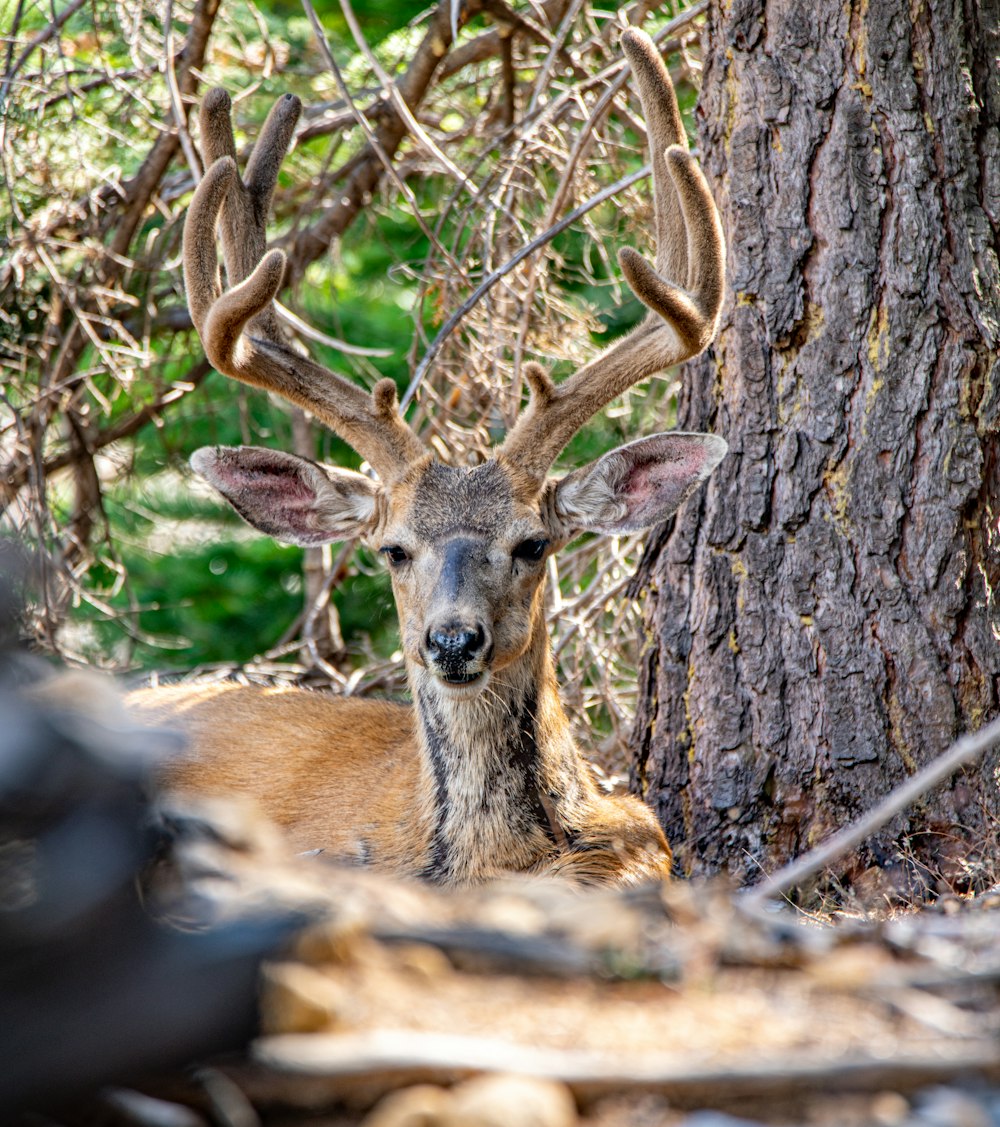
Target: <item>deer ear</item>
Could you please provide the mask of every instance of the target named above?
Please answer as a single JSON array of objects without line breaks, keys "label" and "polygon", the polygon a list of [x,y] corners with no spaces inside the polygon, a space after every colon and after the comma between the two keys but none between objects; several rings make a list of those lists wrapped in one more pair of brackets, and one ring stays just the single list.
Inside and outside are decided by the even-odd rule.
[{"label": "deer ear", "polygon": [[364,535],[373,523],[378,485],[367,477],[349,470],[324,468],[306,459],[286,453],[254,447],[205,447],[195,451],[190,460],[191,467],[219,492],[250,525],[280,540],[307,547]]},{"label": "deer ear", "polygon": [[629,533],[648,528],[672,515],[681,504],[716,467],[728,449],[727,443],[716,435],[674,432],[650,436],[615,449],[589,465],[573,472],[554,484],[554,511],[561,524],[561,534],[568,537],[582,531],[594,531],[612,535]]}]

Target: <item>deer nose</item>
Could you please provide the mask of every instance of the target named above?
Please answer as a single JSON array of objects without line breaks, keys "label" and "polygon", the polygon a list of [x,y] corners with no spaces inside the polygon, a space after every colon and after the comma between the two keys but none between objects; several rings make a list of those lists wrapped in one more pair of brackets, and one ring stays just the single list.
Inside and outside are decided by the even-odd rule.
[{"label": "deer nose", "polygon": [[479,623],[471,627],[465,624],[453,623],[428,630],[426,641],[428,655],[433,662],[445,668],[461,666],[471,662],[481,655],[486,643],[486,632]]}]

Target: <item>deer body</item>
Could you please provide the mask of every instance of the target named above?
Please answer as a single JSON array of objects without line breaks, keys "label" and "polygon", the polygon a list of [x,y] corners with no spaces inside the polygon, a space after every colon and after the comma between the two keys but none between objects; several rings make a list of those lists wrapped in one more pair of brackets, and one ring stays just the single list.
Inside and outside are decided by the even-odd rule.
[{"label": "deer body", "polygon": [[[130,698],[132,709],[185,727],[195,754],[171,767],[166,783],[177,792],[250,794],[300,851],[322,849],[328,856],[443,882],[474,882],[509,871],[559,871],[583,880],[635,880],[669,874],[671,851],[651,811],[635,797],[604,795],[575,743],[559,695],[544,617],[542,590],[532,567],[512,585],[501,581],[491,610],[482,584],[470,576],[477,544],[486,546],[489,530],[454,522],[454,513],[469,513],[471,492],[490,496],[490,513],[500,507],[503,527],[510,527],[515,499],[501,496],[507,481],[496,462],[466,470],[428,464],[408,486],[419,510],[407,520],[416,535],[441,543],[445,566],[431,570],[437,594],[450,614],[462,609],[490,618],[495,653],[487,687],[474,693],[462,686],[442,692],[438,677],[419,661],[407,661],[414,707],[296,690],[222,684],[168,687],[139,691]],[[423,476],[452,478],[452,490],[428,489]],[[404,636],[420,629],[403,619]],[[509,574],[509,552],[500,568]]]},{"label": "deer body", "polygon": [[412,710],[406,706],[358,699],[342,699],[294,688],[267,688],[230,683],[168,686],[130,694],[129,709],[151,722],[179,725],[190,739],[190,752],[167,767],[162,782],[176,795],[242,795],[252,797],[262,812],[283,829],[294,852],[322,849],[325,855],[355,863],[374,864],[402,873],[414,874],[431,822],[430,813],[404,797],[429,794],[428,780],[416,753]]},{"label": "deer body", "polygon": [[[135,709],[185,724],[192,738],[193,756],[175,767],[167,784],[180,791],[253,793],[299,848],[443,882],[471,882],[509,871],[555,871],[586,881],[628,882],[669,874],[670,849],[651,811],[635,797],[603,795],[572,738],[552,665],[543,608],[545,558],[583,530],[617,534],[648,527],[669,515],[705,479],[727,450],[715,435],[659,434],[630,443],[557,480],[547,471],[570,437],[587,419],[637,381],[704,348],[714,334],[722,295],[723,241],[714,202],[686,145],[669,76],[650,40],[632,28],[622,35],[651,131],[658,250],[656,268],[627,248],[619,256],[626,278],[652,312],[638,328],[558,386],[535,363],[524,366],[532,401],[491,459],[475,467],[451,467],[434,460],[400,416],[393,382],[383,379],[370,395],[296,352],[283,339],[271,304],[285,272],[281,252],[264,253],[263,217],[299,111],[296,99],[280,99],[264,127],[243,181],[237,176],[228,100],[220,90],[206,96],[200,122],[208,170],[192,201],[184,234],[185,277],[191,313],[210,360],[220,371],[303,404],[366,457],[378,479],[258,448],[205,448],[191,463],[256,528],[303,546],[360,537],[384,556],[390,567],[413,708],[304,693],[221,686],[150,690],[133,696]],[[230,291],[220,290],[214,247],[216,221],[220,221]]]}]

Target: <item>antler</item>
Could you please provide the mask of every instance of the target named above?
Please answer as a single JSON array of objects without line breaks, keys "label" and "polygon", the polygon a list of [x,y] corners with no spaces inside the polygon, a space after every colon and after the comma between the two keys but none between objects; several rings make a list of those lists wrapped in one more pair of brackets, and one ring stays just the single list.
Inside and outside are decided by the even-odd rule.
[{"label": "antler", "polygon": [[[208,171],[194,194],[185,223],[183,241],[184,276],[190,312],[210,362],[221,372],[254,386],[271,391],[308,409],[364,457],[384,480],[391,480],[426,453],[423,446],[399,414],[395,385],[391,379],[379,380],[371,394],[292,349],[284,339],[273,304],[285,272],[285,255],[277,249],[266,253],[266,219],[280,166],[301,110],[299,98],[286,94],[273,106],[248,163],[244,180],[238,176],[228,94],[222,89],[212,89],[203,100],[200,116],[203,155]],[[215,247],[215,230],[221,214],[222,244],[230,290],[222,293]]]},{"label": "antler", "polygon": [[558,386],[537,363],[524,367],[531,392],[531,401],[505,439],[499,454],[541,481],[572,435],[591,417],[633,385],[656,372],[700,353],[714,337],[723,294],[724,238],[716,207],[695,158],[689,153],[670,75],[651,38],[634,27],[623,32],[622,45],[636,78],[649,135],[653,170],[657,249],[655,270],[635,249],[622,248],[618,261],[634,293],[652,311],[638,327]]}]

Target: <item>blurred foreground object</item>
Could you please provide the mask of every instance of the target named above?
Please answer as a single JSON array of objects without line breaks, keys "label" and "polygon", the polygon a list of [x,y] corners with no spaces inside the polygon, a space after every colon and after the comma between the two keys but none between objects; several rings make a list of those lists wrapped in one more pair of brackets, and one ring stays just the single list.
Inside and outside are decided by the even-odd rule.
[{"label": "blurred foreground object", "polygon": [[254,918],[199,934],[174,932],[150,920],[140,901],[138,877],[153,855],[157,840],[147,788],[153,765],[178,748],[177,736],[132,728],[121,712],[113,686],[98,676],[79,672],[52,674],[44,664],[16,650],[14,584],[0,576],[0,603],[5,614],[0,649],[0,1062],[0,1111],[11,1112],[44,1100],[47,1104],[143,1070],[183,1064],[199,1054],[242,1046],[255,1030],[257,971],[262,954],[276,947],[293,922],[289,915]]}]

